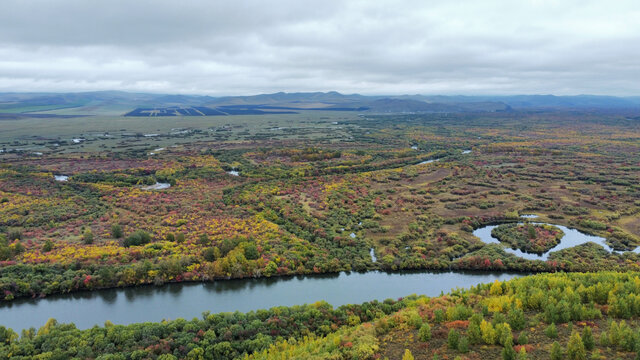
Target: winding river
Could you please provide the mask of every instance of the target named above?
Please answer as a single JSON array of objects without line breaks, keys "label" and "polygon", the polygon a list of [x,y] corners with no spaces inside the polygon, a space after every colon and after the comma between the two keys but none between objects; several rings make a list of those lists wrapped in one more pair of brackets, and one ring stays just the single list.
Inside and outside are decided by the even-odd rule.
[{"label": "winding river", "polygon": [[[108,320],[116,324],[127,324],[141,322],[156,322],[167,319],[200,317],[203,311],[218,312],[248,311],[279,306],[292,306],[324,300],[335,306],[346,304],[400,297],[415,293],[435,296],[455,288],[467,288],[476,284],[504,280],[524,275],[513,273],[469,272],[458,271],[442,272],[425,271],[391,272],[372,271],[364,273],[341,273],[337,274],[219,281],[208,283],[183,283],[169,284],[159,287],[147,286],[84,292],[53,296],[41,299],[21,299],[6,303],[0,303],[0,324],[18,331],[31,327],[41,327],[50,317],[64,323],[74,322],[78,328],[84,329],[103,324]],[[615,250],[607,245],[604,238],[586,234],[574,229],[554,224],[565,233],[560,243],[543,255],[531,254],[505,247],[505,251],[527,259],[546,260],[551,252],[591,242],[598,244],[611,253]],[[496,226],[492,225],[476,229],[473,234],[486,243],[500,243],[491,236],[491,230]],[[374,250],[370,249],[371,260],[376,261]],[[640,252],[639,247],[633,252]]]},{"label": "winding river", "polygon": [[514,273],[466,272],[397,272],[391,273],[374,271],[363,273],[355,272],[323,275],[217,281],[210,283],[190,283],[168,284],[160,287],[148,286],[94,291],[52,296],[41,299],[22,299],[0,304],[0,324],[18,331],[31,327],[41,327],[50,317],[64,323],[73,322],[79,328],[84,329],[103,324],[107,320],[117,324],[127,324],[141,322],[156,322],[167,319],[200,317],[203,311],[218,312],[248,311],[279,306],[292,306],[324,300],[335,306],[389,298],[397,298],[411,294],[421,294],[436,296],[455,288],[467,288],[473,285],[508,279],[523,275]]},{"label": "winding river", "polygon": [[[605,238],[580,232],[579,230],[559,225],[539,222],[531,222],[531,224],[544,224],[554,226],[563,231],[564,235],[559,244],[543,254],[527,253],[517,249],[513,249],[506,245],[504,251],[529,260],[548,260],[550,253],[584,244],[590,242],[596,243],[601,246],[610,253],[617,252],[606,243]],[[475,230],[473,234],[487,244],[495,243],[496,244],[503,244],[497,239],[491,236],[491,231],[499,225],[489,225]],[[640,254],[640,246],[632,251]],[[521,217],[530,218],[535,218],[535,215],[527,215]]]}]

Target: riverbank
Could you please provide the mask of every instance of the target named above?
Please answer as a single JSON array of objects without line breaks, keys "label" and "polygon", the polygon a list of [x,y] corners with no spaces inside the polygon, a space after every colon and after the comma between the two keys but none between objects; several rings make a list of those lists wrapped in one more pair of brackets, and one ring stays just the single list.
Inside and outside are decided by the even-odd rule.
[{"label": "riverbank", "polygon": [[335,306],[401,297],[412,293],[436,296],[456,288],[466,288],[482,283],[508,279],[524,275],[517,273],[454,271],[438,272],[430,271],[381,272],[376,271],[361,273],[340,273],[328,275],[293,276],[287,277],[217,281],[209,283],[175,283],[162,286],[144,286],[57,295],[41,299],[22,299],[0,305],[0,324],[18,330],[41,326],[50,318],[55,318],[60,322],[73,322],[80,328],[88,328],[96,324],[100,325],[108,320],[116,324],[126,324],[167,319],[199,317],[203,311],[220,312],[248,311],[279,306],[290,306],[325,301]]}]

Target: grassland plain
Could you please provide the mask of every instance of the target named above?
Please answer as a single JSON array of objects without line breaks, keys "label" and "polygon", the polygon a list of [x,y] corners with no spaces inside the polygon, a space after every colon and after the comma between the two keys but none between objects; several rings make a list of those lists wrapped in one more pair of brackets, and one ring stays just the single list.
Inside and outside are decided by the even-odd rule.
[{"label": "grassland plain", "polygon": [[[521,213],[536,213],[539,221],[574,227],[606,238],[618,250],[632,250],[639,244],[639,125],[618,115],[553,113],[543,114],[357,116],[339,113],[305,115],[296,121],[291,115],[227,118],[188,118],[183,121],[198,121],[186,130],[168,129],[176,120],[123,118],[108,121],[95,119],[33,120],[45,126],[47,121],[73,123],[55,128],[67,138],[83,139],[39,155],[26,151],[4,153],[0,174],[1,286],[3,299],[133,284],[332,272],[347,270],[470,269],[534,271],[584,271],[596,269],[637,269],[638,254],[626,252],[610,254],[593,243],[551,254],[547,261],[525,260],[504,252],[499,245],[485,244],[472,234],[473,229],[484,224],[515,221]],[[96,125],[109,122],[110,129],[126,125],[143,133],[137,136],[112,135],[100,140],[86,135],[91,131],[105,132]],[[157,182],[169,184],[163,191],[144,188]],[[56,137],[45,127],[36,131]],[[372,261],[369,251],[373,248],[377,261]],[[69,176],[65,182],[55,176]],[[5,128],[19,124],[2,123]]]},{"label": "grassland plain", "polygon": [[[640,124],[622,112],[545,112],[373,115],[337,112],[247,116],[150,118],[94,117],[0,120],[0,163],[0,298],[7,302],[18,297],[35,297],[74,291],[145,284],[348,271],[426,269],[516,270],[529,272],[638,270],[640,255],[631,252],[640,242]],[[594,243],[550,253],[548,260],[527,260],[505,252],[502,244],[486,244],[472,234],[475,228],[489,224],[516,222],[522,214],[536,214],[538,222],[568,226],[602,237],[619,252],[610,253]],[[310,343],[339,339],[349,332],[341,322],[323,329],[324,338],[307,339]],[[395,358],[409,346],[378,347],[374,354]],[[256,352],[236,349],[233,356]]]}]

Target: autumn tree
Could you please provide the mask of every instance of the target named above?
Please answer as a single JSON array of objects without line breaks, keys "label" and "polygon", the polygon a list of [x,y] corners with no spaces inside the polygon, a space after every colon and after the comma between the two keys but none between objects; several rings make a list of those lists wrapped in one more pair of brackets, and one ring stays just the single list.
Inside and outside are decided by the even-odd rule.
[{"label": "autumn tree", "polygon": [[573,332],[569,340],[567,347],[567,358],[570,360],[586,360],[586,351],[582,339],[578,333],[579,332]]}]

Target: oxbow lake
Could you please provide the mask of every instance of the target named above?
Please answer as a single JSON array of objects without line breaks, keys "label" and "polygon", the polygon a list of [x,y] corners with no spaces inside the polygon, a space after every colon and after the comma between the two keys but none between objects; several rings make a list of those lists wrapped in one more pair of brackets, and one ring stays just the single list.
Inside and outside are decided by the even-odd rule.
[{"label": "oxbow lake", "polygon": [[[504,251],[529,260],[548,260],[550,253],[561,250],[581,245],[590,242],[592,242],[601,246],[610,253],[617,252],[606,243],[606,239],[601,237],[584,233],[576,229],[554,224],[535,222],[529,222],[532,224],[544,224],[554,226],[563,231],[564,235],[560,241],[560,243],[548,251],[542,254],[528,253],[522,251],[518,249],[513,249],[505,245]],[[479,238],[484,242],[490,244],[490,243],[501,244],[499,240],[495,238],[491,235],[491,231],[499,225],[490,225],[475,229],[472,234]],[[533,218],[538,217],[535,215],[522,215],[523,218]],[[639,254],[640,246],[632,251]]]}]

